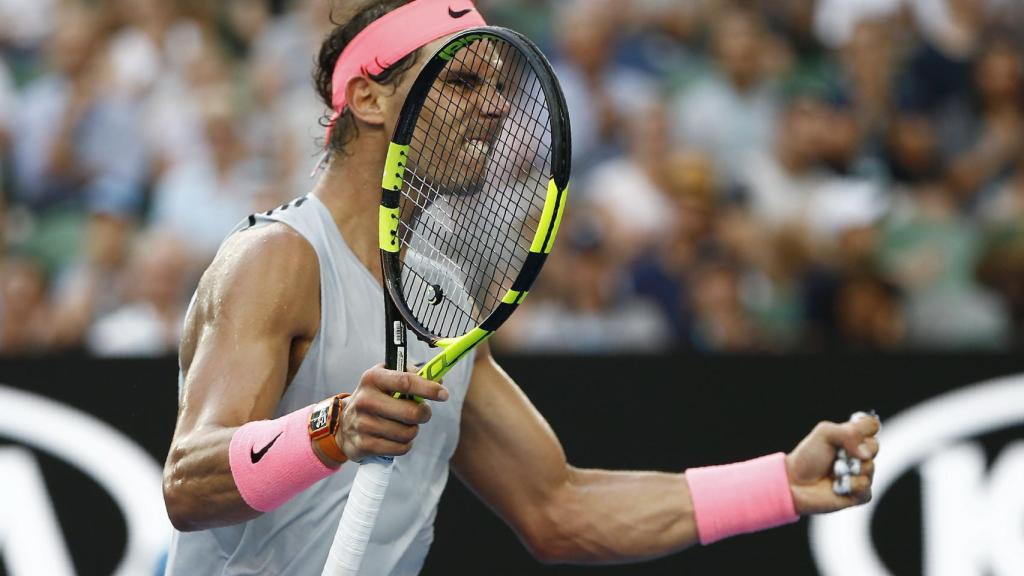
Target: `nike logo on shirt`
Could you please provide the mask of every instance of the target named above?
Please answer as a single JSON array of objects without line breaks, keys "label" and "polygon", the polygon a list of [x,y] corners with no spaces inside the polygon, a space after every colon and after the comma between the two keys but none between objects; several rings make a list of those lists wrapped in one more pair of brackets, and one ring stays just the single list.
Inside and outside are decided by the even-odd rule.
[{"label": "nike logo on shirt", "polygon": [[451,7],[448,8],[449,14],[453,19],[457,19],[462,17],[471,12],[471,9],[466,9],[458,11],[454,11]]},{"label": "nike logo on shirt", "polygon": [[257,452],[251,448],[251,462],[254,464],[258,463],[270,449],[283,432],[279,432],[267,445]]}]

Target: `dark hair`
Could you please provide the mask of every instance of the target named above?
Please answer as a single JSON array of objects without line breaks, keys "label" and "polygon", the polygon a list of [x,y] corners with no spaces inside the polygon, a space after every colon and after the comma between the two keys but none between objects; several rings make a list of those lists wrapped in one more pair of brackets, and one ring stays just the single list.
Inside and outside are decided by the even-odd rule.
[{"label": "dark hair", "polygon": [[[313,78],[318,95],[325,105],[332,110],[320,120],[322,126],[327,127],[333,114],[333,74],[338,59],[344,50],[355,37],[370,24],[390,12],[410,2],[412,0],[374,0],[361,9],[346,22],[339,24],[324,41],[319,52]],[[329,152],[344,152],[345,145],[358,134],[355,120],[351,112],[346,109],[336,122],[331,132],[330,142],[324,143]],[[416,60],[418,54],[418,50],[396,62],[379,74],[368,76],[375,82],[385,85],[391,85],[400,82],[405,72],[410,69]]]}]

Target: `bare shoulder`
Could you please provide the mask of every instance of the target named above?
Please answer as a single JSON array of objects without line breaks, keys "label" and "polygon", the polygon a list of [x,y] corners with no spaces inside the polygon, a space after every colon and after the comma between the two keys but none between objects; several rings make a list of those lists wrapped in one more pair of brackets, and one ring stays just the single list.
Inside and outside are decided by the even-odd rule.
[{"label": "bare shoulder", "polygon": [[292,338],[311,337],[319,327],[319,266],[315,251],[306,239],[287,225],[275,223],[237,233],[227,240],[200,280],[193,307],[187,319],[182,347],[182,359],[184,366],[198,341],[207,331],[215,329],[229,330],[239,334],[264,335],[271,333]]},{"label": "bare shoulder", "polygon": [[239,291],[251,288],[255,279],[259,289],[253,291],[271,295],[278,292],[287,292],[296,287],[317,287],[319,280],[319,268],[316,254],[313,248],[303,236],[285,224],[275,223],[264,226],[241,231],[227,240],[203,276],[200,286],[200,291],[207,288],[217,291]]}]

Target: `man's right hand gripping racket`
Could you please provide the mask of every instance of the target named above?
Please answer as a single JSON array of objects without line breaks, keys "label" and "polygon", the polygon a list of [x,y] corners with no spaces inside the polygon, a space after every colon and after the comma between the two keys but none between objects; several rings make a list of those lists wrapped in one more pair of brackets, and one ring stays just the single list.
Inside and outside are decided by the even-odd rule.
[{"label": "man's right hand gripping racket", "polygon": [[[503,28],[481,27],[459,32],[429,58],[407,96],[388,154],[384,172],[379,220],[379,237],[384,280],[387,335],[385,364],[390,370],[406,370],[406,328],[441,351],[418,372],[421,376],[438,382],[453,365],[497,330],[523,301],[552,248],[566,203],[570,168],[570,130],[564,97],[548,62],[535,45],[518,33]],[[334,576],[358,574],[389,482],[394,459],[374,456],[361,462],[322,574]]]}]

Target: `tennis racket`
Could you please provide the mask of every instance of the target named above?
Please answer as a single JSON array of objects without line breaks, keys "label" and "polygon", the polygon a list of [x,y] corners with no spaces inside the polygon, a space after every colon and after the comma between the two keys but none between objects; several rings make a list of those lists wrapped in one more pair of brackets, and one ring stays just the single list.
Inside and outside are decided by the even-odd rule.
[{"label": "tennis racket", "polygon": [[[406,370],[406,329],[441,351],[418,371],[422,377],[436,381],[503,324],[525,298],[552,247],[566,203],[570,165],[570,130],[564,97],[547,60],[532,42],[513,30],[483,26],[458,33],[430,57],[415,80],[405,102],[385,162],[379,218],[379,242],[385,288],[386,344],[385,365],[391,370]],[[333,576],[358,574],[395,463],[391,457],[370,457],[361,462],[322,574]]]}]

